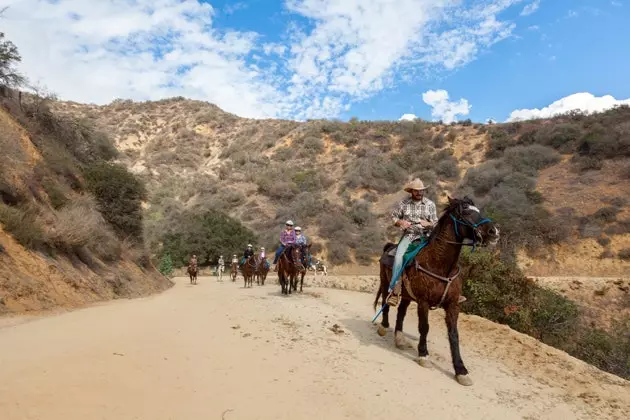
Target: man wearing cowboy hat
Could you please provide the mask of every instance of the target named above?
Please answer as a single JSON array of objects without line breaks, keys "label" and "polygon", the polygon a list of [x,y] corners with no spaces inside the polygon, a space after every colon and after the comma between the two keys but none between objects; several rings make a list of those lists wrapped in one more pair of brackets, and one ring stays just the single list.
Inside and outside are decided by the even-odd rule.
[{"label": "man wearing cowboy hat", "polygon": [[403,257],[409,246],[416,239],[426,236],[438,221],[436,206],[434,202],[424,196],[424,192],[428,188],[420,179],[416,178],[405,187],[404,191],[410,193],[410,196],[400,202],[392,213],[392,217],[394,225],[400,227],[403,231],[403,235],[397,247],[392,274],[392,279],[390,285],[393,289],[387,301],[390,307],[396,307],[400,300],[400,296],[402,288],[401,284],[398,280],[402,274],[402,269]]}]

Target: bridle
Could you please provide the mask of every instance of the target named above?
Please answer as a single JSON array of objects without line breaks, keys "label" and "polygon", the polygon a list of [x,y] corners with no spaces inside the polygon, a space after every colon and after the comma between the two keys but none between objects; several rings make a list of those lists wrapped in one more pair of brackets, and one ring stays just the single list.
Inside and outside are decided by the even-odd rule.
[{"label": "bridle", "polygon": [[452,214],[450,214],[450,218],[454,221],[454,228],[456,236],[459,239],[461,236],[459,232],[458,225],[461,225],[469,227],[473,229],[473,234],[472,243],[461,242],[457,242],[441,239],[443,241],[447,243],[452,244],[472,247],[472,252],[474,252],[477,244],[477,240],[483,241],[483,234],[482,236],[478,228],[482,225],[493,221],[488,218],[484,218],[476,223],[472,223],[466,220],[462,220],[457,218]]}]

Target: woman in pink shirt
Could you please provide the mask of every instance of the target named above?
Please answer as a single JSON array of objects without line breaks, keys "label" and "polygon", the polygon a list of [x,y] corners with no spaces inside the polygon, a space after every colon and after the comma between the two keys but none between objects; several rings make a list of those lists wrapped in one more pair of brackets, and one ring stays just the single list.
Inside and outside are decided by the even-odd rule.
[{"label": "woman in pink shirt", "polygon": [[277,271],[277,266],[278,260],[281,254],[287,246],[295,244],[296,236],[295,232],[293,229],[294,221],[288,220],[285,225],[285,229],[281,232],[280,237],[280,241],[281,245],[277,250],[275,254],[274,263],[273,261],[274,267],[274,271]]}]

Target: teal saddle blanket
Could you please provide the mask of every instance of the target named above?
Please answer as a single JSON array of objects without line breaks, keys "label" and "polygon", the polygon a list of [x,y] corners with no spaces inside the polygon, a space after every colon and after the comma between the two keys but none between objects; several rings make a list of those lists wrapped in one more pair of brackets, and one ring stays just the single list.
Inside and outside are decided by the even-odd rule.
[{"label": "teal saddle blanket", "polygon": [[[403,257],[403,267],[407,267],[409,264],[417,255],[428,243],[428,239],[421,239],[411,243],[408,248]],[[393,267],[395,254],[396,254],[397,246],[396,244],[390,244],[390,246],[384,250],[383,254],[380,259],[380,262],[384,265],[389,267]]]}]

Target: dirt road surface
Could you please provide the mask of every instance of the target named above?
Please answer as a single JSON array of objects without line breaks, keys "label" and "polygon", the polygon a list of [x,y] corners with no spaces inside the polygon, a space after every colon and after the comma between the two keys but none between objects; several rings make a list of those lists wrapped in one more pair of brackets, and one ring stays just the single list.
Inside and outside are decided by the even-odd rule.
[{"label": "dirt road surface", "polygon": [[[415,363],[415,349],[395,350],[392,333],[379,338],[370,322],[372,294],[313,288],[300,295],[282,297],[276,285],[243,289],[242,282],[217,282],[216,278],[200,278],[196,287],[179,278],[175,287],[160,295],[142,299],[119,301],[22,323],[8,322],[0,330],[0,418],[11,420],[168,419],[409,419],[418,417],[448,419],[522,419],[627,418],[630,414],[630,383],[600,371],[524,335],[474,316],[462,316],[460,323],[462,353],[475,384],[469,388],[459,385],[453,378],[442,310],[432,312],[429,348],[434,366],[426,369]],[[405,327],[409,341],[417,340],[415,310],[410,309]]]}]

